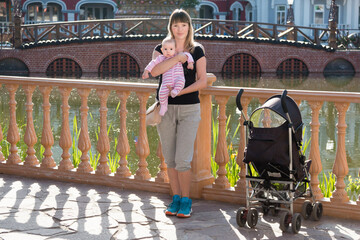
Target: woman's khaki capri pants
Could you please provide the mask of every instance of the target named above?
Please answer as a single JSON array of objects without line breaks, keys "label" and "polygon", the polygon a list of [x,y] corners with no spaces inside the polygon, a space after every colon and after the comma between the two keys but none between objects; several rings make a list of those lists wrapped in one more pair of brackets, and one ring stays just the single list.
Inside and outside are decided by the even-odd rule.
[{"label": "woman's khaki capri pants", "polygon": [[162,118],[161,123],[157,125],[157,128],[162,146],[162,151],[168,168],[174,168],[178,171],[186,171],[191,169],[191,163],[194,151],[194,144],[200,120],[201,121],[200,104],[192,104],[188,105],[168,105],[168,110]]}]

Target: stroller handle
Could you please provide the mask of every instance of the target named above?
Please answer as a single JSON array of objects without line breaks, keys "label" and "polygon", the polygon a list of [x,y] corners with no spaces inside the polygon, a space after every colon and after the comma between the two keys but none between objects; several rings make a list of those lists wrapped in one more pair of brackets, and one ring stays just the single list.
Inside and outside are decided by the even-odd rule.
[{"label": "stroller handle", "polygon": [[284,90],[281,96],[281,104],[283,109],[285,113],[288,113],[288,110],[286,102],[287,90]]},{"label": "stroller handle", "polygon": [[241,112],[243,109],[241,103],[241,97],[244,91],[243,89],[240,89],[238,93],[236,99],[236,103],[237,107]]}]

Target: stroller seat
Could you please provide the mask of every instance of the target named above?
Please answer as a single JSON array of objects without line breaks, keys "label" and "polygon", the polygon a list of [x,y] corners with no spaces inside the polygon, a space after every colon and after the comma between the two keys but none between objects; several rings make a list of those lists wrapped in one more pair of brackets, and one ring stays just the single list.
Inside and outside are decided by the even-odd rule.
[{"label": "stroller seat", "polygon": [[[289,178],[290,174],[289,164],[290,162],[288,129],[290,124],[286,117],[286,115],[281,106],[281,95],[275,95],[267,100],[262,106],[258,108],[252,113],[248,125],[249,131],[248,144],[245,151],[244,163],[251,163],[261,177],[274,177]],[[288,95],[285,100],[288,107],[289,112],[295,132],[292,143],[292,151],[294,175],[297,180],[301,180],[304,176],[303,165],[304,167],[304,158],[301,153],[300,150],[302,138],[302,125],[303,125],[300,112],[296,104]]]}]

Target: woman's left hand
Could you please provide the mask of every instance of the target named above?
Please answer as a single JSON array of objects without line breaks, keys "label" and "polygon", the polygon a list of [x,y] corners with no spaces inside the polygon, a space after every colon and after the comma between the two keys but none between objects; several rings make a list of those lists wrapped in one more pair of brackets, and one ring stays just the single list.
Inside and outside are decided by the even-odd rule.
[{"label": "woman's left hand", "polygon": [[181,52],[179,52],[176,57],[177,57],[178,61],[182,63],[182,64],[186,62],[187,60],[187,55],[186,57],[185,53]]}]

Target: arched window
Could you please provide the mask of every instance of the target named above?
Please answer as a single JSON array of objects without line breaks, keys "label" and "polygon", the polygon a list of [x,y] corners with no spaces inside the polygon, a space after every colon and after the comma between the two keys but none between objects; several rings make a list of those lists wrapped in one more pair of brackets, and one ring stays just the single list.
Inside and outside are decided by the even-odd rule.
[{"label": "arched window", "polygon": [[6,1],[2,0],[1,2],[0,0],[0,27],[2,27],[1,24],[3,22],[8,22],[9,20],[10,1]]},{"label": "arched window", "polygon": [[80,6],[80,20],[86,20],[105,19],[110,19],[114,18],[114,14],[112,6],[108,4],[94,3],[87,3]]},{"label": "arched window", "polygon": [[214,19],[214,11],[213,7],[206,5],[202,5],[200,8],[199,13],[199,17],[205,19]]},{"label": "arched window", "polygon": [[253,20],[254,22],[253,9],[253,8],[251,4],[249,3],[248,3],[245,9],[246,15],[246,21],[252,22]]},{"label": "arched window", "polygon": [[240,3],[236,1],[236,2],[233,3],[230,7],[230,11],[232,11],[232,19],[237,21],[241,21],[242,15],[242,11],[243,13],[244,9],[241,3]]},{"label": "arched window", "polygon": [[120,53],[114,53],[107,57],[101,62],[98,73],[100,78],[113,77],[135,77],[139,76],[140,72],[139,66],[134,58],[127,54],[118,52]]},{"label": "arched window", "polygon": [[327,64],[324,70],[324,76],[342,76],[346,75],[347,76],[351,76],[355,75],[355,70],[353,64],[348,61],[344,59],[339,58],[332,61]]},{"label": "arched window", "polygon": [[82,74],[82,71],[78,63],[71,59],[65,58],[59,58],[61,59],[57,59],[51,63],[48,67],[46,71],[46,75],[49,77],[55,77],[53,78],[59,77],[76,78],[80,78]]},{"label": "arched window", "polygon": [[284,61],[278,66],[277,70],[277,74],[280,75],[285,73],[286,74],[297,74],[308,75],[309,72],[307,67],[305,63],[304,62],[300,60],[295,58],[291,58]]},{"label": "arched window", "polygon": [[22,76],[29,76],[29,70],[25,63],[18,59],[14,58],[5,58],[0,61],[0,75]]},{"label": "arched window", "polygon": [[53,3],[51,3],[47,4],[45,8],[44,8],[43,4],[39,3],[33,3],[28,5],[27,12],[27,20],[26,20],[28,24],[35,23],[47,22],[51,22],[62,21],[63,19],[62,13],[62,9],[60,5]]},{"label": "arched window", "polygon": [[259,64],[257,60],[252,56],[248,54],[243,53],[239,53],[232,56],[227,59],[222,69],[222,72],[226,74],[240,74],[247,75],[245,74],[257,75],[261,73],[261,69]]}]

